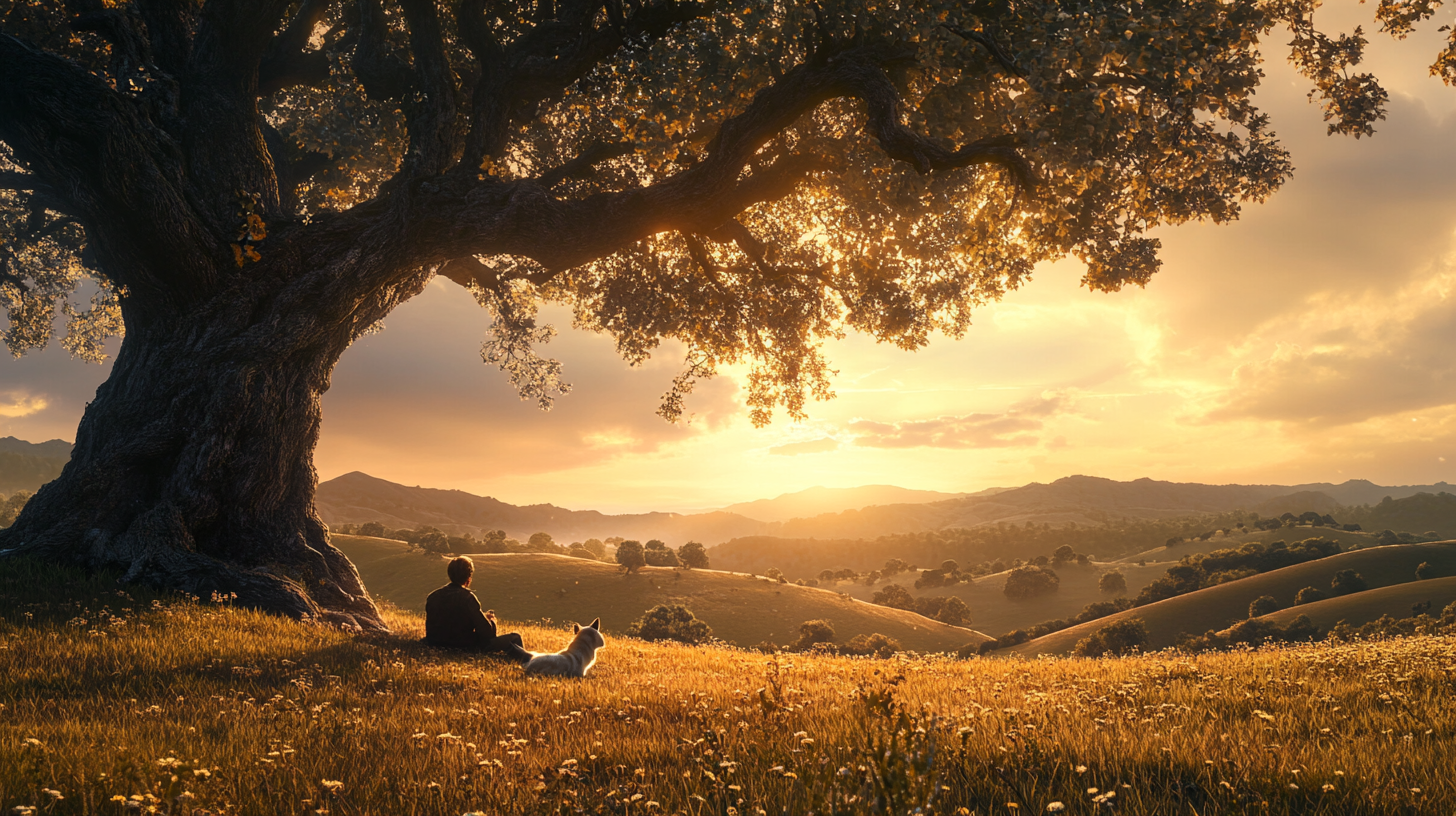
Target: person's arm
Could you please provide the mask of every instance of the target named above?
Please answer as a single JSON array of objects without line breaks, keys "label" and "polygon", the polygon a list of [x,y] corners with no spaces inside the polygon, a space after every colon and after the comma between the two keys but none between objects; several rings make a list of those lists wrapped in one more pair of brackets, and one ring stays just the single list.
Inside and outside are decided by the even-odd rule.
[{"label": "person's arm", "polygon": [[470,599],[470,609],[468,618],[472,622],[478,642],[487,643],[496,636],[496,627],[492,616],[485,615],[481,609],[478,599],[472,591],[469,595]]}]

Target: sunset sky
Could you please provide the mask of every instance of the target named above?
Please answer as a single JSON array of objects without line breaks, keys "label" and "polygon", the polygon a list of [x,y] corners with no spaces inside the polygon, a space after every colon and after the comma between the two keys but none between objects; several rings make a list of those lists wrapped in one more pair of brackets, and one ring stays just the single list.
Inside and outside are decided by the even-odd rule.
[{"label": "sunset sky", "polygon": [[[1261,102],[1294,157],[1297,175],[1266,205],[1250,205],[1234,226],[1195,225],[1162,230],[1164,267],[1146,289],[1096,295],[1079,286],[1082,269],[1074,261],[1041,267],[1030,284],[983,311],[966,337],[907,354],[854,336],[831,347],[837,399],[809,406],[810,420],[751,427],[732,372],[700,386],[689,402],[690,423],[669,426],[653,413],[682,359],[669,347],[639,370],[617,360],[608,339],[571,330],[563,313],[547,314],[563,332],[546,350],[563,362],[574,391],[547,414],[516,398],[505,378],[478,357],[486,317],[464,290],[440,278],[344,356],[324,401],[324,427],[316,463],[322,480],[356,469],[411,485],[457,488],[510,501],[612,511],[700,509],[822,485],[887,484],[964,492],[1079,474],[1205,482],[1288,483],[1366,478],[1386,485],[1456,480],[1456,91],[1426,74],[1441,36],[1431,27],[1401,44],[1373,32],[1370,65],[1391,93],[1388,117],[1372,140],[1325,136],[1325,125],[1277,46],[1269,48]],[[31,440],[72,439],[83,407],[109,368],[70,361],[59,348],[0,363],[0,434]],[[1316,21],[1329,28],[1367,24],[1372,7],[1342,1]]]}]

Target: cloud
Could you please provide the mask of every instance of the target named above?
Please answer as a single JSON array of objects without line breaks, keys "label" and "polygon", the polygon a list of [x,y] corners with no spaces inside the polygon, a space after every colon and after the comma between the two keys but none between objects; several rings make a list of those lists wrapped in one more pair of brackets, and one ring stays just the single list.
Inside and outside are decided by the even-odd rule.
[{"label": "cloud", "polygon": [[1041,440],[1032,432],[1041,430],[1046,419],[1069,408],[1069,398],[1062,392],[1048,392],[1038,397],[1016,403],[1002,413],[974,413],[961,416],[943,416],[933,419],[900,421],[889,423],[866,420],[851,421],[848,429],[854,436],[854,444],[863,447],[898,449],[926,447],[948,449],[1023,447],[1037,444]]},{"label": "cloud", "polygon": [[45,410],[49,404],[48,400],[41,396],[35,396],[23,391],[12,391],[0,392],[0,418],[13,419],[29,416]]},{"label": "cloud", "polygon": [[838,449],[840,445],[839,441],[832,437],[824,437],[818,439],[775,446],[768,449],[768,454],[777,455],[792,456],[832,451]]},{"label": "cloud", "polygon": [[1446,271],[1379,298],[1361,297],[1351,300],[1327,301],[1311,313],[1291,319],[1294,336],[1302,337],[1309,346],[1287,342],[1256,344],[1250,350],[1250,359],[1235,368],[1232,387],[1220,395],[1207,420],[1259,419],[1320,428],[1363,422],[1378,418],[1456,404],[1456,359],[1448,352],[1456,334],[1456,264],[1448,261]]}]

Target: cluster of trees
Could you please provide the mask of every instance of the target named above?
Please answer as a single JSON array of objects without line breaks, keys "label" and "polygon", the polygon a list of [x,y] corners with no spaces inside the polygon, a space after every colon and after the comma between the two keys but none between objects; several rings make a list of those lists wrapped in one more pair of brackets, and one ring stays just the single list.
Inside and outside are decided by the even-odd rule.
[{"label": "cluster of trees", "polygon": [[1144,587],[1134,601],[1134,606],[1140,606],[1212,586],[1281,568],[1320,559],[1339,553],[1342,546],[1337,542],[1316,537],[1291,545],[1279,540],[1269,543],[1249,542],[1237,548],[1221,549],[1208,554],[1199,553],[1186,556],[1176,565],[1168,569],[1165,575]]},{"label": "cluster of trees", "polygon": [[[801,622],[799,629],[799,637],[783,649],[787,651],[887,658],[903,650],[901,644],[894,638],[878,633],[856,635],[843,644],[834,644],[837,636],[830,620],[818,619]],[[778,651],[778,647],[764,643],[761,648],[767,651]]]},{"label": "cluster of trees", "polygon": [[1422,530],[1427,531],[1420,537],[1429,540],[1442,540],[1456,536],[1456,495],[1443,491],[1436,493],[1420,493],[1400,499],[1385,498],[1375,505],[1362,505],[1342,509],[1340,513],[1364,525],[1365,529],[1378,530],[1381,540],[1393,535],[1398,540],[1381,543],[1415,543],[1401,539],[1402,535],[1415,539],[1412,533],[1392,533],[1391,530],[1404,531]]},{"label": "cluster of trees", "polygon": [[1046,620],[1028,628],[1013,630],[980,645],[979,651],[983,653],[1020,644],[1077,625],[1095,620],[1132,608],[1132,602],[1124,597],[1108,601],[1099,601],[1089,604],[1079,613],[1071,618]]},{"label": "cluster of trees", "polygon": [[668,567],[680,567],[684,569],[707,569],[710,563],[706,548],[700,542],[688,541],[675,551],[662,541],[654,539],[644,544],[635,540],[623,540],[617,543],[614,557],[615,561],[629,574],[647,566]]},{"label": "cluster of trees", "polygon": [[18,491],[0,500],[0,529],[10,526],[18,516],[33,494],[26,491]]},{"label": "cluster of trees", "polygon": [[1142,620],[1133,618],[1111,623],[1077,642],[1073,650],[1074,655],[1086,657],[1120,656],[1130,654],[1146,647],[1148,640],[1146,628]]},{"label": "cluster of trees", "polygon": [[1257,646],[1269,643],[1296,642],[1309,642],[1319,639],[1320,633],[1307,616],[1299,615],[1285,626],[1267,619],[1253,618],[1241,621],[1222,631],[1210,631],[1200,636],[1182,636],[1177,645],[1180,649],[1191,652],[1221,650],[1242,646]]},{"label": "cluster of trees", "polygon": [[1036,565],[1028,565],[1012,569],[1007,575],[1002,591],[1008,599],[1020,601],[1059,591],[1060,579],[1056,572],[1049,567]]},{"label": "cluster of trees", "polygon": [[971,620],[971,610],[962,599],[952,596],[927,596],[915,597],[901,585],[891,584],[873,594],[872,603],[883,606],[909,611],[947,624],[959,626],[969,624]]},{"label": "cluster of trees", "polygon": [[660,604],[651,608],[640,618],[628,626],[626,635],[652,641],[669,640],[694,645],[706,642],[712,637],[711,627],[705,622],[697,618],[688,607],[678,604]]}]

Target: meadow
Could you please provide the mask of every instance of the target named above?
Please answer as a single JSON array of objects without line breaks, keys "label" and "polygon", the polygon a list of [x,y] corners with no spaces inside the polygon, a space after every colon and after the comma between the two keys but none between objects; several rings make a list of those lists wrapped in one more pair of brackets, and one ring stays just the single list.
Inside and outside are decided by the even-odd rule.
[{"label": "meadow", "polygon": [[[769,655],[723,647],[698,648],[611,638],[593,675],[578,681],[523,677],[515,665],[421,647],[419,617],[391,610],[392,634],[364,637],[233,608],[222,602],[161,596],[27,562],[7,561],[0,565],[0,804],[6,814],[534,814],[543,813],[702,814],[833,813],[1432,814],[1456,809],[1451,708],[1456,690],[1456,640],[1436,637],[1184,656],[1169,652],[1121,659],[967,660],[908,654],[885,660],[806,655]],[[524,627],[528,643],[565,643],[564,628]]]}]

